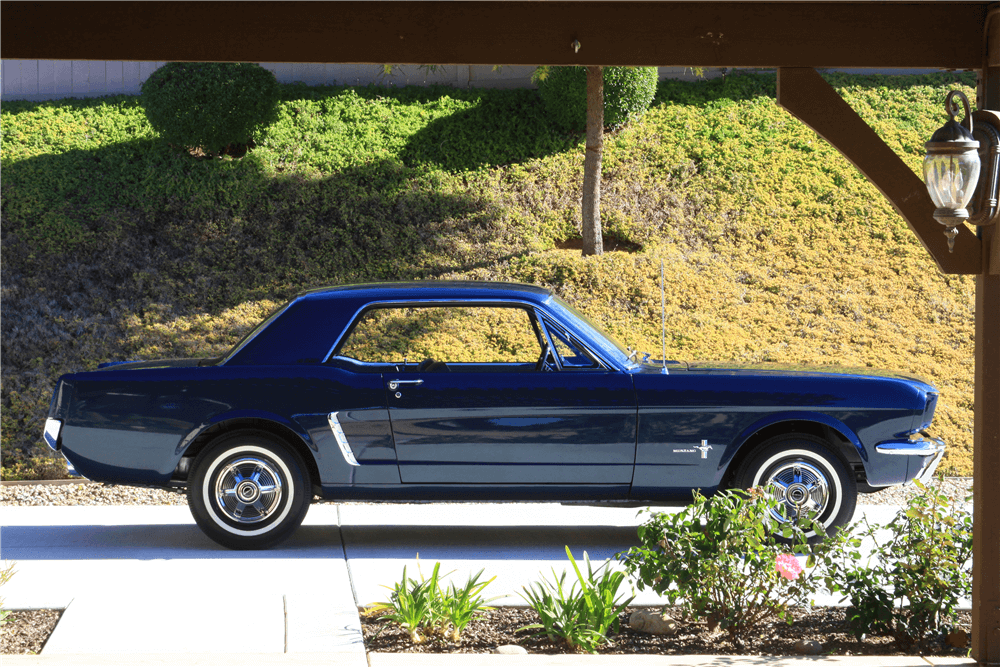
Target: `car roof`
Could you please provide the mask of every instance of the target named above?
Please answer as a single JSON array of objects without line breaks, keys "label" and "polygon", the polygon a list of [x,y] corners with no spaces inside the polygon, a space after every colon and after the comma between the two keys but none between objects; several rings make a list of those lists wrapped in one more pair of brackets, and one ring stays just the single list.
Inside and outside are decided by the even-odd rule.
[{"label": "car roof", "polygon": [[553,296],[550,289],[528,284],[508,282],[425,280],[423,281],[387,282],[331,286],[307,290],[298,295],[297,299],[359,299],[377,301],[399,299],[424,299],[445,300],[454,298],[459,300],[472,299],[517,299],[540,303]]}]

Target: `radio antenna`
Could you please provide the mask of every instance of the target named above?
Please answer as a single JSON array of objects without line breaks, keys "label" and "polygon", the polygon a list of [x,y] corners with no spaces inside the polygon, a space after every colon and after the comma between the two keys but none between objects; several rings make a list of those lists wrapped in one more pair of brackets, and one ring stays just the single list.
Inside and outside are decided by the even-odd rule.
[{"label": "radio antenna", "polygon": [[665,328],[665,299],[664,276],[664,267],[662,258],[660,264],[661,274],[660,278],[661,296],[661,331],[662,353],[662,367],[661,374],[669,375],[666,363]]}]

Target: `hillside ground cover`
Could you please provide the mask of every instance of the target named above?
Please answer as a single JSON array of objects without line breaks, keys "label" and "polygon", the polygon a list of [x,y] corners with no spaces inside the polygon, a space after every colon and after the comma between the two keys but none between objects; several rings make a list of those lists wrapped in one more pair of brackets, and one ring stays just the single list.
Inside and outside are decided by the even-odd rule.
[{"label": "hillside ground cover", "polygon": [[[943,276],[889,203],[837,151],[775,104],[775,76],[741,73],[706,82],[661,81],[652,106],[642,119],[606,137],[601,215],[605,234],[628,249],[590,258],[561,248],[578,236],[584,137],[562,133],[551,125],[535,90],[283,86],[278,119],[245,156],[210,159],[173,151],[155,136],[134,96],[4,103],[2,110],[2,205],[2,455],[5,480],[52,475],[40,437],[54,381],[62,373],[94,368],[102,360],[220,355],[273,308],[304,288],[384,279],[480,279],[521,281],[549,286],[629,345],[660,355],[660,261],[666,273],[667,356],[672,359],[831,364],[897,370],[930,378],[942,391],[933,431],[950,444],[942,469],[962,475],[972,471],[974,280],[969,276]],[[914,171],[919,171],[924,142],[942,122],[942,100],[952,86],[971,94],[972,74],[946,74],[920,77],[830,76],[839,92]]]}]

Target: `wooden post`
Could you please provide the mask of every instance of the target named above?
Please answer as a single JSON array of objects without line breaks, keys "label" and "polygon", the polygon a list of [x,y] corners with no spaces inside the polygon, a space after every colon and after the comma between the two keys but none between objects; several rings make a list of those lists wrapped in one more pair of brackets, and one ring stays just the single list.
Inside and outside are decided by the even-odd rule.
[{"label": "wooden post", "polygon": [[[1000,664],[1000,510],[1000,433],[1000,231],[995,224],[982,230],[982,271],[976,278],[975,380],[974,413],[974,522],[972,615],[972,657],[982,664]],[[985,30],[986,57],[980,78],[978,106],[983,109],[1000,110],[1000,17],[995,13],[998,5],[993,5]]]},{"label": "wooden post", "polygon": [[[974,521],[972,618],[972,656],[982,664],[1000,664],[1000,510],[1000,391],[1000,274],[983,273],[976,277],[975,381],[974,466]],[[1000,242],[1000,232],[995,227],[984,231],[984,245]]]}]

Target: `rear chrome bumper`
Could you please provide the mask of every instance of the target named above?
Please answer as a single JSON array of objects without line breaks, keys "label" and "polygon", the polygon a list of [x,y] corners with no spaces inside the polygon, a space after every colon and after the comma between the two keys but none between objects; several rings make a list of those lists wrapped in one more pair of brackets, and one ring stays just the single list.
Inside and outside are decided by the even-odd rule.
[{"label": "rear chrome bumper", "polygon": [[54,451],[59,451],[60,447],[59,438],[62,427],[62,422],[56,419],[48,418],[45,423],[43,434],[43,439],[50,448]]},{"label": "rear chrome bumper", "polygon": [[918,480],[924,484],[932,478],[943,456],[945,449],[945,444],[941,439],[930,437],[927,433],[921,432],[919,437],[912,439],[887,441],[876,445],[874,450],[880,454],[902,456],[913,456],[926,457],[923,465],[911,481]]}]

